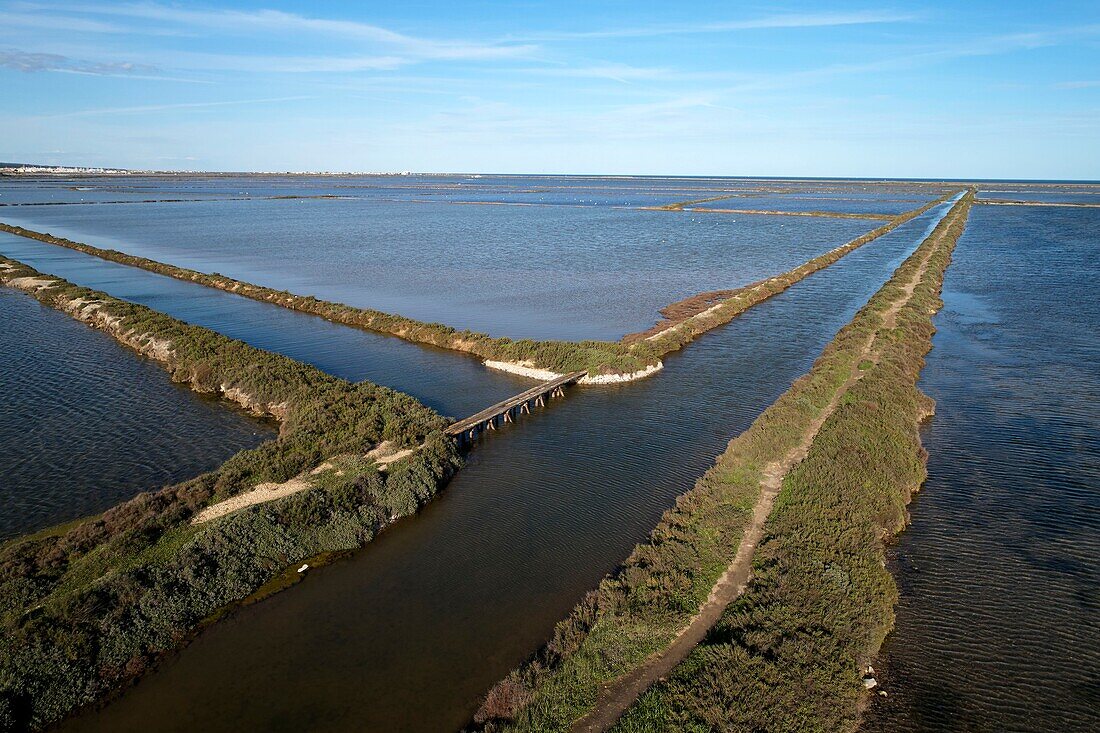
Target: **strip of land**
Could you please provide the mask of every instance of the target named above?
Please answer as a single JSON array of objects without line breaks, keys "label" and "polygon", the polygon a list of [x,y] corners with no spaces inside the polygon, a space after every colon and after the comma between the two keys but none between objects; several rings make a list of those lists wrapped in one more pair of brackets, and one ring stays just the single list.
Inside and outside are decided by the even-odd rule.
[{"label": "strip of land", "polygon": [[[549,645],[490,692],[474,720],[484,730],[549,731],[608,729],[640,693],[680,663],[703,638],[745,588],[752,568],[754,590],[762,575],[760,554],[789,528],[797,541],[826,546],[836,530],[807,535],[797,527],[778,529],[772,515],[777,496],[783,498],[775,512],[785,516],[802,475],[813,470],[842,483],[855,482],[869,471],[885,470],[893,481],[866,489],[890,496],[885,514],[881,494],[868,499],[869,505],[841,509],[841,525],[847,513],[872,515],[868,546],[857,548],[867,558],[881,558],[883,529],[899,529],[906,499],[924,477],[916,426],[928,407],[915,390],[915,380],[930,337],[930,318],[949,255],[964,225],[973,194],[967,192],[917,250],[826,349],[813,368],[736,439],[709,472],[667,512],[647,543],[637,547],[620,571],[605,580],[557,629]],[[674,714],[666,702],[623,730],[799,729],[794,716],[777,723],[756,700],[724,697],[708,701],[716,716],[701,720],[688,702]],[[844,668],[845,674],[823,686],[829,702],[807,702],[816,709],[833,705],[832,717],[847,720],[854,712],[861,662],[876,637],[863,637],[831,658],[818,660],[825,669]],[[776,670],[756,682],[792,704],[808,695],[804,683],[815,673],[785,660],[774,660]],[[826,449],[833,457],[839,430],[849,459],[875,464],[859,472],[830,474],[820,461]],[[904,377],[897,391],[906,408],[877,419],[883,381],[895,380]],[[732,708],[757,717],[748,725],[733,724],[717,714]],[[879,629],[889,622],[889,604],[875,618],[855,625],[860,629]],[[807,609],[795,607],[773,622],[781,627],[787,619],[802,625]],[[714,662],[708,658],[680,669],[686,681]],[[857,393],[864,423],[853,425]],[[868,600],[859,596],[846,605],[862,609]],[[826,507],[815,506],[815,516],[833,516]],[[784,632],[815,634],[798,625]],[[761,597],[752,608],[764,609],[769,602]],[[820,582],[812,563],[804,571]],[[774,683],[780,674],[791,679],[784,685]],[[829,628],[844,640],[839,623]],[[888,472],[899,465],[908,469],[895,475]],[[842,488],[839,507],[849,506]],[[888,454],[867,458],[880,448]]]},{"label": "strip of land", "polygon": [[519,340],[496,338],[467,330],[461,331],[443,324],[423,322],[397,315],[321,300],[311,296],[303,296],[238,280],[217,274],[209,274],[148,259],[6,224],[0,224],[1,231],[71,249],[106,260],[217,289],[323,318],[340,324],[398,337],[415,343],[447,349],[498,362],[520,366],[527,364],[560,375],[584,369],[592,376],[607,374],[633,374],[658,364],[660,358],[649,349],[631,349],[617,342],[590,341],[576,342]]},{"label": "strip of land", "polygon": [[902,265],[913,274],[888,287],[897,306],[883,311],[874,349],[859,369],[862,373],[831,416],[822,425],[806,458],[788,473],[752,568],[753,580],[745,593],[726,609],[715,628],[689,656],[634,704],[614,729],[620,733],[692,730],[854,730],[875,682],[869,666],[891,626],[898,590],[885,565],[885,543],[906,525],[908,500],[924,483],[926,454],[920,444],[919,424],[934,411],[934,403],[916,387],[933,332],[932,317],[943,304],[938,295],[955,246],[964,229],[972,193],[958,203],[922,246],[928,250],[919,265]]},{"label": "strip of land", "polygon": [[680,348],[704,333],[728,322],[750,308],[785,290],[806,277],[832,264],[851,252],[923,214],[958,194],[957,190],[900,216],[887,223],[843,245],[812,259],[785,273],[737,289],[705,292],[672,304],[661,310],[664,319],[646,331],[625,336],[622,342],[630,344],[646,343],[663,355]]},{"label": "strip of land", "polygon": [[[313,315],[338,323],[394,336],[416,343],[447,349],[476,356],[496,367],[527,376],[534,372],[544,379],[582,370],[588,373],[581,383],[604,384],[631,381],[647,377],[662,368],[661,357],[681,348],[703,333],[731,321],[741,313],[841,258],[846,254],[922,214],[948,198],[952,194],[901,215],[886,224],[789,271],[759,283],[729,291],[714,291],[673,305],[681,318],[662,322],[639,337],[635,333],[618,342],[588,340],[579,342],[500,338],[436,323],[427,323],[410,318],[289,293],[219,275],[204,273],[19,227],[0,223],[1,231],[71,249],[93,256]],[[701,310],[692,311],[683,304],[714,296],[718,292],[731,294]]]},{"label": "strip of land", "polygon": [[320,195],[290,195],[268,196],[237,196],[229,197],[213,196],[201,198],[139,199],[91,201],[22,202],[0,203],[0,207],[75,206],[133,204],[213,202],[236,201],[281,200],[314,199],[337,200],[349,200],[349,197],[327,194]]},{"label": "strip of land", "polygon": [[[310,366],[44,273],[0,256],[0,283],[29,293],[41,303],[67,313],[163,365],[176,380],[281,421],[278,438],[235,455],[217,469],[187,481],[138,496],[101,514],[0,544],[0,729],[37,730],[55,723],[77,707],[99,701],[139,674],[160,654],[180,647],[203,621],[250,596],[284,572],[317,555],[350,551],[370,541],[384,528],[432,499],[461,463],[452,440],[443,435],[447,420],[408,396],[368,382],[353,384]],[[264,486],[286,485],[305,474],[309,480],[264,501],[235,500]],[[216,516],[202,514],[213,506]]]},{"label": "strip of land", "polygon": [[980,198],[975,201],[975,203],[984,205],[1005,206],[1026,206],[1049,207],[1078,208],[1100,208],[1100,203],[1060,202],[998,199]]},{"label": "strip of land", "polygon": [[700,204],[729,199],[744,195],[739,193],[733,193],[735,194],[721,195],[695,199],[676,202],[660,206],[650,207],[644,207],[654,210],[677,211],[681,211],[688,207],[694,206]]},{"label": "strip of land", "polygon": [[897,217],[892,214],[870,213],[837,212],[820,210],[810,211],[766,210],[719,208],[706,208],[690,207],[682,210],[698,213],[760,215],[852,219],[881,220],[891,221]]}]

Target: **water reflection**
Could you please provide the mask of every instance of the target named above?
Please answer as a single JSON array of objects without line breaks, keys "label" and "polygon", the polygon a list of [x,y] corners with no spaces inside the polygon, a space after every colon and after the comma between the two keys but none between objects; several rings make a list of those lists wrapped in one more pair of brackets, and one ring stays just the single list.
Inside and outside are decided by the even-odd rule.
[{"label": "water reflection", "polygon": [[725,444],[808,368],[823,346],[915,246],[934,221],[927,216],[854,253],[670,358],[665,371],[652,379],[619,388],[586,389],[554,404],[534,421],[497,432],[481,445],[441,498],[415,518],[394,528],[352,559],[324,569],[299,586],[212,628],[173,660],[103,711],[72,720],[65,730],[162,731],[310,730],[319,731],[378,730],[435,731],[458,728],[469,716],[479,694],[537,647],[578,598],[624,557],[676,496],[691,486]]}]

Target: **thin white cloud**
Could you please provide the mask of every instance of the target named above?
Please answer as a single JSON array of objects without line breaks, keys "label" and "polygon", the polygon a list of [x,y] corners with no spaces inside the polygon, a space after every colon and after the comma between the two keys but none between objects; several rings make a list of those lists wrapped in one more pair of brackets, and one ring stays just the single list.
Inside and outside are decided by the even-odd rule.
[{"label": "thin white cloud", "polygon": [[44,71],[63,71],[75,73],[115,75],[154,71],[156,67],[128,62],[94,62],[71,58],[58,54],[26,52],[16,49],[0,51],[0,67],[28,73]]},{"label": "thin white cloud", "polygon": [[654,67],[637,67],[624,64],[609,63],[578,67],[526,68],[514,70],[520,73],[549,76],[575,78],[607,79],[623,83],[631,83],[635,81],[650,81],[668,79],[679,76],[679,73],[666,68]]},{"label": "thin white cloud", "polygon": [[200,10],[154,3],[92,4],[68,4],[65,10],[86,14],[155,22],[189,28],[198,28],[228,36],[239,36],[282,34],[290,36],[308,34],[388,46],[405,55],[425,59],[476,60],[517,56],[529,54],[536,47],[511,43],[429,39],[404,34],[379,26],[357,21],[325,19],[275,10]]},{"label": "thin white cloud", "polygon": [[191,70],[204,70],[267,73],[307,73],[320,72],[339,73],[363,71],[373,71],[394,69],[410,63],[409,59],[398,55],[384,56],[356,55],[340,56],[280,56],[223,54],[184,52],[167,52],[157,61],[162,65]]},{"label": "thin white cloud", "polygon": [[868,11],[862,12],[837,13],[833,12],[773,15],[754,19],[659,25],[627,28],[612,28],[588,31],[535,33],[520,35],[510,40],[537,42],[562,41],[609,38],[630,38],[729,32],[741,30],[828,27],[855,25],[895,23],[911,21],[918,17],[911,13]]},{"label": "thin white cloud", "polygon": [[73,16],[41,13],[13,12],[0,12],[0,27],[9,29],[22,28],[44,29],[55,31],[71,31],[85,33],[128,33],[128,29],[106,22]]},{"label": "thin white cloud", "polygon": [[1100,87],[1100,80],[1078,80],[1076,81],[1065,81],[1055,84],[1055,87],[1061,89],[1075,89],[1096,88]]},{"label": "thin white cloud", "polygon": [[128,114],[164,111],[170,110],[236,106],[275,103],[313,99],[310,95],[285,97],[202,102],[182,103],[89,109],[51,115],[41,116],[37,119],[51,119],[105,115]]},{"label": "thin white cloud", "polygon": [[0,51],[0,68],[26,73],[49,72],[140,80],[171,81],[208,84],[213,82],[203,80],[189,79],[159,74],[156,66],[131,62],[102,62],[71,58],[60,54],[28,52],[16,49]]}]

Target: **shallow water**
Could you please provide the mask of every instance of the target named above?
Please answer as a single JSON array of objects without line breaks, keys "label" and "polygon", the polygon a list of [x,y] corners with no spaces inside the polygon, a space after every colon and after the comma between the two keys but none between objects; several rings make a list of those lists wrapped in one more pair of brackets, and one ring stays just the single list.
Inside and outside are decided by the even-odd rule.
[{"label": "shallow water", "polygon": [[875,221],[629,210],[599,207],[459,205],[451,203],[350,199],[296,199],[12,208],[0,213],[5,222],[206,272],[216,271],[235,278],[301,294],[512,338],[613,339],[651,327],[663,306],[702,291],[737,287],[778,274],[881,225]]},{"label": "shallow water", "polygon": [[617,388],[579,388],[523,424],[501,430],[479,446],[442,496],[415,518],[394,527],[353,558],[311,574],[307,581],[214,627],[106,709],[71,720],[64,730],[161,731],[315,730],[320,731],[377,730],[436,731],[457,728],[470,717],[480,694],[545,640],[555,622],[647,533],[664,509],[712,464],[713,458],[798,376],[806,371],[825,344],[919,242],[935,219],[927,215],[859,250],[668,359],[666,369],[653,378]]},{"label": "shallow water", "polygon": [[218,466],[231,455],[275,436],[274,426],[172,383],[163,368],[118,344],[114,339],[38,302],[28,295],[0,287],[0,507],[0,540],[98,512],[138,493],[187,479]]},{"label": "shallow water", "polygon": [[876,698],[865,731],[1100,731],[1100,453],[1100,303],[1095,296],[1100,264],[1095,235],[1100,211],[1027,207],[975,207],[945,279],[944,308],[935,320],[937,331],[920,387],[938,401],[937,412],[922,435],[930,455],[928,483],[910,506],[912,522],[892,553],[892,565],[901,589],[896,628],[887,641],[878,671],[889,698]]},{"label": "shallow water", "polygon": [[1030,189],[1009,188],[996,190],[980,189],[979,194],[979,200],[986,199],[1035,202],[1036,203],[1076,203],[1100,205],[1100,187],[1066,187],[1068,188]]},{"label": "shallow water", "polygon": [[530,386],[531,381],[487,369],[476,359],[436,349],[425,348],[391,337],[338,325],[316,317],[96,258],[76,251],[0,232],[0,252],[46,273],[141,304],[193,324],[204,326],[262,349],[284,354],[350,381],[369,380],[410,394],[443,414],[462,418]]},{"label": "shallow water", "polygon": [[763,196],[742,196],[698,204],[699,208],[708,209],[735,209],[796,212],[810,212],[821,211],[843,213],[897,215],[918,208],[929,201],[934,200],[938,196],[929,196],[923,200],[915,201],[908,199],[901,200],[878,198],[858,198],[853,196],[819,197],[804,197],[796,195],[767,195]]}]

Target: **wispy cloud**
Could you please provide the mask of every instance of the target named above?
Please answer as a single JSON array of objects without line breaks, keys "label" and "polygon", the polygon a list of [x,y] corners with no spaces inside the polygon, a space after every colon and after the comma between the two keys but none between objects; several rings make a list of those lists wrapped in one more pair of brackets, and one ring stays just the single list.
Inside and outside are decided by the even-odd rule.
[{"label": "wispy cloud", "polygon": [[247,55],[204,53],[176,51],[163,53],[163,62],[181,69],[289,74],[322,72],[337,73],[389,70],[406,65],[408,61],[405,57],[394,55],[301,56]]},{"label": "wispy cloud", "polygon": [[13,12],[0,11],[0,26],[10,29],[21,28],[44,29],[54,31],[69,31],[85,33],[125,33],[128,29],[107,22],[69,15],[61,15],[53,13]]},{"label": "wispy cloud", "polygon": [[631,83],[637,81],[645,81],[666,80],[680,77],[680,73],[664,67],[639,67],[618,63],[607,63],[587,66],[571,67],[567,66],[547,68],[527,68],[515,69],[517,73],[572,78],[607,79],[623,83]]},{"label": "wispy cloud", "polygon": [[313,99],[311,95],[253,99],[214,101],[119,107],[89,109],[50,115],[43,115],[38,119],[53,119],[62,118],[143,113],[173,110],[220,107],[275,103]]},{"label": "wispy cloud", "polygon": [[79,73],[109,75],[152,72],[157,70],[153,66],[123,62],[114,62],[102,63],[73,59],[59,54],[37,53],[16,50],[0,51],[0,67],[27,73],[50,71],[61,71]]},{"label": "wispy cloud", "polygon": [[1066,89],[1075,89],[1096,88],[1100,88],[1100,80],[1078,80],[1076,81],[1065,81],[1055,84],[1055,88]]},{"label": "wispy cloud", "polygon": [[99,62],[72,58],[58,54],[30,52],[14,49],[12,50],[0,50],[0,67],[24,73],[53,72],[72,74],[163,81],[175,81],[191,83],[212,83],[208,81],[182,78],[161,74],[156,66],[129,62]]},{"label": "wispy cloud", "polygon": [[742,30],[822,27],[906,22],[916,19],[916,15],[909,13],[868,11],[843,13],[833,12],[771,15],[753,19],[689,23],[676,23],[628,28],[615,28],[580,31],[550,32],[518,35],[510,40],[538,42],[617,38],[631,38],[728,32]]},{"label": "wispy cloud", "polygon": [[226,10],[196,9],[152,3],[97,4],[68,4],[68,10],[89,15],[155,22],[169,26],[200,29],[226,36],[269,36],[276,34],[299,37],[305,34],[382,45],[393,49],[410,58],[464,60],[492,59],[529,54],[535,46],[498,41],[484,42],[465,40],[431,39],[404,34],[376,25],[357,21],[320,18],[270,9],[248,10]]}]

